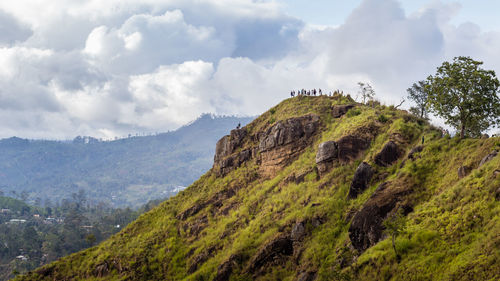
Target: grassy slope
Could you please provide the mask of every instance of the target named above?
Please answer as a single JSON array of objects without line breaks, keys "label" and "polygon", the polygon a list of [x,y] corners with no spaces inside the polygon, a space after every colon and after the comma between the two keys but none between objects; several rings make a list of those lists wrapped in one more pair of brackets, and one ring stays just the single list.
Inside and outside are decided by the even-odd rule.
[{"label": "grassy slope", "polygon": [[[428,125],[400,111],[384,107],[354,109],[341,119],[332,119],[327,110],[334,103],[345,103],[325,97],[301,97],[284,101],[248,125],[250,133],[256,132],[279,120],[311,113],[319,114],[325,129],[319,138],[294,162],[270,180],[253,180],[258,167],[253,161],[222,178],[216,178],[210,171],[187,189],[141,217],[121,232],[98,246],[62,259],[43,268],[52,273],[50,280],[76,279],[95,280],[98,266],[107,263],[112,270],[104,279],[113,280],[211,280],[217,272],[217,267],[233,254],[239,254],[247,261],[256,253],[259,247],[283,229],[304,218],[322,217],[326,221],[318,227],[307,226],[311,231],[302,245],[304,250],[297,264],[290,259],[286,264],[269,268],[260,280],[295,280],[298,271],[309,270],[318,271],[318,280],[496,280],[500,271],[500,205],[493,194],[500,184],[500,177],[492,172],[500,167],[500,156],[459,181],[456,170],[462,165],[477,166],[481,159],[495,148],[500,148],[500,138],[460,140],[440,137],[438,132]],[[349,213],[360,208],[381,182],[387,180],[416,187],[412,199],[416,203],[414,212],[408,215],[407,232],[395,241],[403,259],[398,265],[389,239],[383,240],[359,256],[348,247]],[[346,196],[356,167],[363,160],[373,164],[373,157],[393,133],[399,133],[407,140],[406,151],[419,143],[421,135],[425,135],[426,143],[420,158],[400,168],[401,161],[388,168],[377,167],[377,174],[389,173],[385,180],[372,181],[370,188],[355,200],[347,200]],[[361,159],[350,164],[336,167],[318,181],[314,170],[317,145],[324,141],[337,139],[371,123],[380,126],[379,134]],[[174,217],[182,211],[209,198],[219,191],[232,186],[241,187],[236,195],[224,202],[224,206],[237,206],[226,215],[220,215],[212,205],[181,223]],[[194,258],[210,248],[215,249],[211,257],[192,274],[186,272]],[[206,214],[209,224],[197,237],[182,225],[196,222]],[[283,185],[283,180],[290,174],[308,172],[303,183]],[[243,273],[246,262],[233,271],[232,280],[253,280],[252,276]],[[35,273],[16,280],[37,280],[43,278]],[[353,260],[349,267],[340,268],[339,259]]]}]

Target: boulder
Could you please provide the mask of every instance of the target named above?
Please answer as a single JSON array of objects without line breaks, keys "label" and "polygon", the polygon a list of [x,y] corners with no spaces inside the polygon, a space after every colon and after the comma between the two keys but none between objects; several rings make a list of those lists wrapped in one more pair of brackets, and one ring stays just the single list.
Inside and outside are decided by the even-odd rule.
[{"label": "boulder", "polygon": [[406,202],[408,195],[414,191],[411,188],[405,185],[401,186],[392,186],[390,182],[386,182],[381,184],[358,212],[354,216],[349,231],[349,237],[354,248],[360,252],[364,251],[379,241],[382,237],[384,228],[382,223],[390,213],[401,207],[405,215],[413,210],[411,206]]},{"label": "boulder", "polygon": [[413,160],[416,158],[416,154],[422,152],[423,150],[423,146],[419,145],[420,146],[417,146],[411,149],[409,153],[407,158]]},{"label": "boulder", "polygon": [[333,165],[333,163],[338,157],[338,146],[336,142],[332,141],[328,141],[320,144],[318,148],[318,151],[316,155],[316,163],[318,168],[318,172],[320,176],[327,172]]},{"label": "boulder", "polygon": [[299,281],[314,281],[316,278],[316,273],[314,272],[303,272],[299,274],[296,280]]},{"label": "boulder", "polygon": [[470,173],[472,169],[470,167],[466,166],[460,166],[458,169],[458,176],[460,179],[465,177]]},{"label": "boulder", "polygon": [[347,113],[350,109],[355,107],[355,105],[337,105],[332,108],[332,116],[335,118],[339,118]]},{"label": "boulder", "polygon": [[389,166],[399,159],[402,153],[398,146],[395,142],[391,141],[388,141],[384,146],[380,152],[376,155],[374,160],[377,165],[385,167]]},{"label": "boulder", "polygon": [[318,147],[318,151],[316,157],[316,163],[320,163],[321,162],[330,160],[335,159],[338,157],[338,147],[336,142],[332,141],[322,142]]},{"label": "boulder", "polygon": [[290,236],[284,233],[280,233],[268,242],[261,246],[255,255],[251,259],[245,272],[254,273],[256,272],[267,264],[277,262],[283,257],[292,256],[294,252],[293,247],[293,242],[290,237]]},{"label": "boulder", "polygon": [[480,162],[479,167],[483,166],[486,163],[492,160],[493,158],[497,156],[498,152],[495,150],[483,158]]},{"label": "boulder", "polygon": [[349,192],[348,197],[348,198],[353,199],[355,198],[367,188],[371,179],[373,175],[373,171],[371,166],[365,162],[362,162],[357,168],[352,181]]},{"label": "boulder", "polygon": [[340,161],[346,163],[354,160],[358,158],[362,151],[366,150],[369,146],[371,141],[370,139],[362,136],[352,135],[348,135],[343,137],[337,141],[338,153],[338,157]]},{"label": "boulder", "polygon": [[305,227],[303,222],[297,222],[293,227],[291,231],[290,237],[292,241],[297,242],[302,241],[306,234]]}]

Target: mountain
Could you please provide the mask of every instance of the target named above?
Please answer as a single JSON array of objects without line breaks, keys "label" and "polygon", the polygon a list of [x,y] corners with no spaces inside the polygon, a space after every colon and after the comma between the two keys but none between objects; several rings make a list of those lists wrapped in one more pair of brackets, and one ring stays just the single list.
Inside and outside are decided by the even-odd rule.
[{"label": "mountain", "polygon": [[498,280],[500,276],[500,158],[496,155],[500,147],[500,138],[474,139],[451,138],[423,120],[391,106],[357,104],[350,97],[336,94],[332,97],[323,96],[315,97],[302,96],[285,100],[241,129],[232,131],[217,142],[213,168],[186,189],[140,217],[123,230],[97,246],[61,259],[14,280],[356,280]]},{"label": "mountain", "polygon": [[78,137],[71,141],[49,141],[20,139],[16,137],[0,140],[0,188],[5,194],[12,193],[18,196],[22,195],[33,200],[48,200],[55,203],[83,189],[91,201],[105,201],[119,207],[129,206],[137,207],[153,199],[168,197],[194,181],[208,169],[212,163],[214,150],[213,143],[231,129],[236,127],[238,123],[246,124],[254,118],[216,117],[206,114],[195,121],[174,131],[151,136],[139,136],[110,141],[102,141],[88,137]]}]

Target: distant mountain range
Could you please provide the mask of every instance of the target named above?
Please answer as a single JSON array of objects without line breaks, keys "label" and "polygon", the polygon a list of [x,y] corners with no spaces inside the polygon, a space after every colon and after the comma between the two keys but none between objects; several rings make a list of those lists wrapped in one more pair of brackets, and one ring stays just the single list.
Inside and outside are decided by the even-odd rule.
[{"label": "distant mountain range", "polygon": [[28,140],[15,137],[0,140],[0,189],[4,194],[30,200],[38,203],[45,202],[55,203],[83,190],[89,200],[94,202],[105,201],[116,207],[136,207],[154,199],[168,197],[189,185],[210,168],[213,162],[215,142],[239,124],[245,125],[254,118],[226,117],[217,117],[205,114],[195,121],[174,131],[151,136],[139,136],[109,141],[102,141],[89,137],[77,137],[72,141],[60,141]]}]

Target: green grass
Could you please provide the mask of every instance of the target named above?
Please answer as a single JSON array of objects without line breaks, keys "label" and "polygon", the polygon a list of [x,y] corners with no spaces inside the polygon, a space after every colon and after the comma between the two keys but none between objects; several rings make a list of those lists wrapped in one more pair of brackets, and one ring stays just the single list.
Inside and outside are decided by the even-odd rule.
[{"label": "green grass", "polygon": [[[382,106],[371,107],[359,106],[341,118],[335,119],[330,116],[331,105],[354,102],[346,98],[335,99],[324,96],[287,99],[258,118],[247,127],[250,136],[266,130],[275,123],[288,118],[308,114],[317,114],[321,117],[322,130],[311,146],[305,149],[295,161],[281,170],[271,179],[255,178],[259,165],[253,160],[220,179],[209,171],[187,189],[141,217],[121,232],[94,248],[72,255],[45,267],[54,271],[52,277],[58,279],[71,278],[83,280],[96,280],[94,270],[102,263],[119,264],[123,272],[113,269],[103,279],[110,280],[209,280],[214,279],[218,266],[235,253],[243,257],[244,262],[234,268],[231,280],[255,280],[254,276],[244,272],[248,260],[268,241],[280,231],[289,231],[296,222],[306,220],[309,233],[300,247],[302,253],[296,260],[289,258],[279,265],[268,267],[257,280],[294,280],[299,272],[308,270],[318,272],[318,280],[496,280],[500,271],[500,207],[493,194],[500,184],[500,178],[492,172],[500,166],[499,156],[462,180],[457,177],[457,169],[462,165],[477,167],[480,160],[492,150],[500,148],[500,138],[459,140],[454,138],[440,138],[438,132],[425,122],[406,113]],[[398,263],[388,238],[360,254],[351,248],[348,233],[352,213],[360,209],[377,187],[384,179],[400,184],[411,184],[415,190],[411,197],[415,211],[409,214],[406,233],[397,238],[396,245],[403,259]],[[336,140],[367,126],[378,128],[378,134],[362,157],[350,164],[338,165],[319,180],[315,171],[315,156],[319,143],[329,140]],[[386,177],[373,180],[367,190],[354,200],[346,200],[350,182],[357,166],[362,160],[373,164],[373,157],[389,139],[399,139],[406,153],[419,143],[423,134],[426,140],[424,149],[415,161],[409,161],[401,168],[402,160],[390,167],[376,167],[376,177],[386,172]],[[223,206],[234,206],[227,215],[220,214],[217,207],[209,205],[184,221],[177,220],[176,215],[193,206],[209,199],[222,190],[234,187],[238,189],[236,195],[224,201]],[[193,260],[208,249],[215,249],[208,259],[191,275],[186,272]],[[307,173],[302,183],[283,183],[291,173]],[[192,235],[188,228],[206,217],[207,224],[197,235]],[[29,274],[16,280],[36,280],[41,278]],[[256,146],[256,139],[247,138],[245,147]],[[323,222],[318,226],[313,226],[312,221],[318,218]]]}]

